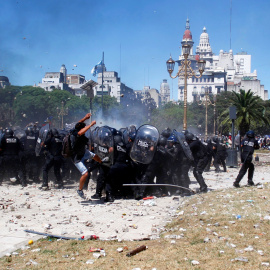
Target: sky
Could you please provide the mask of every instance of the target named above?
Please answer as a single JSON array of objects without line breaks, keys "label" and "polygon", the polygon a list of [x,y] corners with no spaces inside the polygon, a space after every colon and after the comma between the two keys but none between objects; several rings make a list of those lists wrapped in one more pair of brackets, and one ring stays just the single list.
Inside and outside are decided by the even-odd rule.
[{"label": "sky", "polygon": [[[62,64],[66,66],[68,74],[80,74],[85,76],[86,80],[97,79],[91,75],[91,70],[102,58],[103,51],[107,71],[117,71],[123,83],[135,90],[142,90],[145,85],[159,90],[163,79],[167,79],[171,89],[171,97],[177,101],[177,79],[170,79],[165,65],[171,54],[176,61],[181,53],[180,45],[185,29],[186,18],[189,18],[195,48],[198,44],[204,26],[206,27],[213,52],[218,55],[220,50],[229,51],[231,38],[231,48],[234,54],[244,51],[251,55],[252,73],[256,68],[259,79],[266,89],[270,91],[270,78],[268,68],[270,60],[268,50],[270,42],[270,0],[265,0],[165,0],[67,0],[0,0],[1,7],[0,26],[0,76],[7,76],[12,85],[32,85],[40,83],[46,72],[59,72]],[[232,5],[232,13],[229,12]]]}]

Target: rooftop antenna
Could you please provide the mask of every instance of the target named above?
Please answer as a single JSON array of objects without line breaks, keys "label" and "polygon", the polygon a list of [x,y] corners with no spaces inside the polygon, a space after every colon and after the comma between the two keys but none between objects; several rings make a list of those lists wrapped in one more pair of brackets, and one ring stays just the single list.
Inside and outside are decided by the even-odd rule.
[{"label": "rooftop antenna", "polygon": [[230,51],[231,49],[231,29],[232,15],[232,0],[230,0]]}]

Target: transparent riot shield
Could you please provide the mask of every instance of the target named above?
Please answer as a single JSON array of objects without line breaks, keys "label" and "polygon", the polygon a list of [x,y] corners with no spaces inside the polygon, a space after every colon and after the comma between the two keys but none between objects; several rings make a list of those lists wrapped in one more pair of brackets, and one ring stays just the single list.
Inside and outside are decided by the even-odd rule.
[{"label": "transparent riot shield", "polygon": [[133,145],[131,149],[130,156],[133,161],[144,164],[149,164],[152,160],[156,151],[157,146],[159,138],[159,134],[158,130],[154,126],[148,125],[142,125],[137,131],[135,139]]},{"label": "transparent riot shield", "polygon": [[91,148],[94,153],[98,153],[98,131],[99,127],[96,127],[95,129],[91,131]]},{"label": "transparent riot shield", "polygon": [[50,127],[50,126],[51,125],[47,124],[41,128],[39,132],[39,137],[38,137],[35,150],[36,156],[39,156],[41,151],[42,146],[46,139],[47,139]]},{"label": "transparent riot shield", "polygon": [[178,132],[175,130],[173,130],[173,133],[177,138],[181,146],[186,157],[191,161],[195,160],[194,159],[194,158],[191,151],[189,146],[187,142],[186,143],[185,135],[183,133],[179,132]]},{"label": "transparent riot shield", "polygon": [[24,130],[20,129],[16,129],[15,131],[14,129],[14,136],[18,138],[19,139],[20,139],[24,136],[26,136],[26,134]]},{"label": "transparent riot shield", "polygon": [[112,133],[110,127],[106,126],[102,126],[104,127],[100,127],[97,132],[97,140],[98,144],[97,149],[97,155],[102,159],[103,159],[108,156],[109,160],[108,162],[104,162],[103,165],[107,166],[111,166],[112,165],[114,161],[113,159],[114,155],[114,150],[113,152],[114,146],[114,142]]}]

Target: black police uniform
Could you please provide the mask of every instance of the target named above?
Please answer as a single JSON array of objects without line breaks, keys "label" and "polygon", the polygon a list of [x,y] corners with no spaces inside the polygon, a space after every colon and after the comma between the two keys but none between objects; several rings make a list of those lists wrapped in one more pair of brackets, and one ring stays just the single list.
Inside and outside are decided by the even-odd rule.
[{"label": "black police uniform", "polygon": [[62,188],[63,184],[61,175],[60,171],[62,163],[62,141],[59,135],[56,135],[49,138],[49,139],[44,142],[44,151],[46,151],[45,155],[45,159],[46,161],[44,166],[43,167],[43,182],[42,187],[48,188],[48,173],[51,168],[54,167],[54,173],[57,180],[58,188]]},{"label": "black police uniform", "polygon": [[228,156],[226,148],[226,144],[225,144],[221,142],[216,142],[215,148],[216,146],[216,152],[213,164],[216,172],[220,172],[219,164],[221,164],[225,173],[227,171],[226,167],[226,163],[225,161],[227,156]]},{"label": "black police uniform", "polygon": [[122,185],[127,178],[128,174],[128,161],[127,150],[122,138],[120,135],[116,135],[115,137],[114,135],[114,164],[111,166],[106,179],[106,196],[105,201],[114,201],[113,196],[117,194],[118,192],[118,195],[126,195],[123,192]]},{"label": "black police uniform", "polygon": [[253,137],[253,138],[246,137],[241,143],[241,147],[242,151],[241,156],[242,167],[241,167],[238,175],[234,183],[234,187],[239,187],[239,184],[242,179],[248,170],[248,184],[250,185],[254,185],[253,179],[254,171],[255,170],[254,165],[252,162],[253,157],[254,149],[259,149],[259,145],[257,140]]},{"label": "black police uniform", "polygon": [[34,182],[39,182],[39,165],[38,160],[36,156],[35,150],[37,139],[33,131],[26,130],[26,135],[21,138],[20,140],[23,146],[23,151],[21,157],[22,166],[23,176],[24,181],[26,182],[27,176],[28,173],[29,177],[29,178],[33,179]]},{"label": "black police uniform", "polygon": [[[155,154],[152,161],[151,162],[147,167],[145,173],[140,181],[145,184],[154,184],[154,180],[156,177],[156,184],[162,184],[169,183],[168,174],[167,175],[168,167],[167,165],[168,161],[168,155],[165,150],[165,146],[158,144]],[[141,193],[153,193],[157,196],[159,196],[163,194],[166,194],[167,191],[165,187],[163,187],[157,186],[157,188],[153,186],[148,188],[142,186],[141,189]]]},{"label": "black police uniform", "polygon": [[202,175],[203,172],[208,162],[208,160],[205,149],[201,142],[197,139],[193,141],[189,141],[189,145],[194,158],[194,165],[193,174],[200,186],[200,191],[203,192],[207,191],[207,186]]},{"label": "black police uniform", "polygon": [[209,139],[205,142],[201,142],[205,145],[207,154],[208,161],[207,166],[206,166],[204,171],[207,172],[211,171],[210,170],[210,166],[211,166],[212,159],[214,156],[213,147],[213,143],[212,145],[211,139]]},{"label": "black police uniform", "polygon": [[[181,186],[185,188],[189,188],[190,180],[188,175],[188,171],[190,167],[189,162],[185,155],[181,146],[178,142],[171,147],[172,148],[167,148],[167,153],[169,156],[171,172],[171,178],[172,184]],[[188,193],[187,189],[181,189],[177,190],[176,189],[176,194],[184,193]]]},{"label": "black police uniform", "polygon": [[18,138],[13,135],[13,131],[9,130],[8,133],[3,136],[1,140],[1,148],[0,167],[2,172],[5,171],[9,174],[9,178],[15,175],[16,179],[21,182],[22,186],[26,186],[26,183],[21,178],[20,180],[21,166],[19,155],[22,150],[23,152],[23,147],[21,143]]}]

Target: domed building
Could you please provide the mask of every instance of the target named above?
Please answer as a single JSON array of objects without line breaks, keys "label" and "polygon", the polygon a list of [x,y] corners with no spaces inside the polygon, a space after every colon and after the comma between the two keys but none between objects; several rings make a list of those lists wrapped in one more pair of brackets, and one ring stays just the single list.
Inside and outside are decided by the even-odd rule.
[{"label": "domed building", "polygon": [[[187,79],[187,101],[192,102],[196,100],[196,98],[204,98],[206,88],[208,89],[209,93],[215,95],[220,93],[223,91],[234,91],[239,92],[240,89],[251,90],[264,100],[268,100],[268,91],[264,89],[264,87],[257,78],[257,71],[251,72],[251,55],[249,55],[245,52],[241,52],[234,55],[231,49],[227,52],[221,49],[218,55],[214,54],[210,45],[209,36],[205,26],[200,36],[199,44],[196,48],[196,55],[193,55],[193,47],[194,43],[190,29],[189,19],[187,19],[184,34],[181,43],[182,45],[188,43],[191,47],[188,58],[191,67],[197,76],[199,76],[197,61],[201,59],[206,61],[204,72],[200,78],[192,77]],[[184,101],[184,78],[178,78],[178,100]],[[178,60],[177,62],[180,67],[184,58],[182,50]]]},{"label": "domed building", "polygon": [[166,79],[164,79],[160,86],[160,91],[161,101],[162,103],[166,103],[170,101],[170,88],[169,84]]},{"label": "domed building", "polygon": [[0,76],[0,88],[5,88],[6,86],[10,86],[10,83],[8,77],[4,76]]}]

